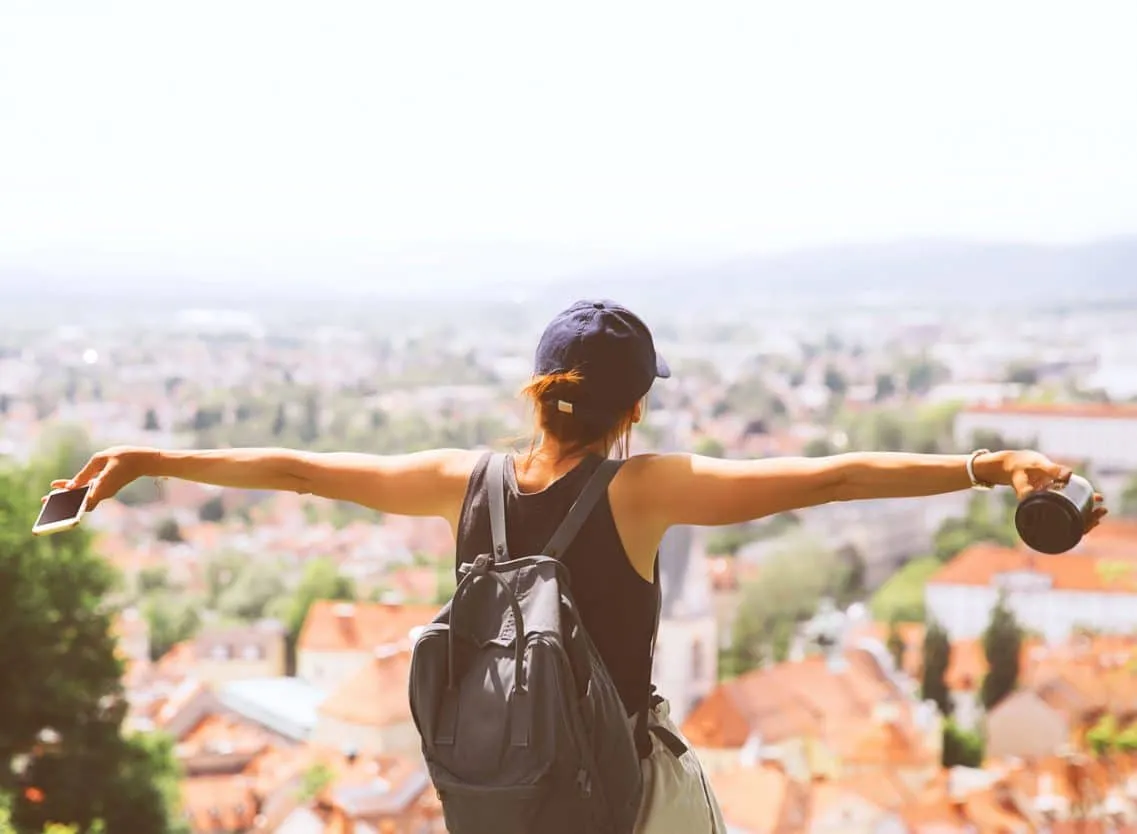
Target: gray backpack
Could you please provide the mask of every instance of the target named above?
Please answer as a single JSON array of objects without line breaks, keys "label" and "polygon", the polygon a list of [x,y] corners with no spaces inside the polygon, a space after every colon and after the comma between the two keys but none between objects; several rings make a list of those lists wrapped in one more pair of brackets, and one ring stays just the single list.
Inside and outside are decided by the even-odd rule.
[{"label": "gray backpack", "polygon": [[635,826],[643,789],[637,738],[646,721],[630,723],[615,685],[580,620],[570,590],[567,569],[556,557],[567,549],[622,462],[603,460],[542,553],[510,559],[505,539],[504,455],[494,454],[486,468],[493,551],[460,566],[461,579],[451,600],[416,639],[411,662],[409,693],[412,714],[422,741],[422,750],[450,834],[631,834]]}]

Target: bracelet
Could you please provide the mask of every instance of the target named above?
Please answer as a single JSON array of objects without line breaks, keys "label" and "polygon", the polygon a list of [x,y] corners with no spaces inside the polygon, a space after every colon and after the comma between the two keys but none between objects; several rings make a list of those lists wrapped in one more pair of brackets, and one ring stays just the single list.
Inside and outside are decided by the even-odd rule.
[{"label": "bracelet", "polygon": [[980,490],[993,490],[994,484],[979,480],[976,476],[974,470],[974,464],[977,458],[981,455],[990,453],[990,449],[980,449],[973,452],[969,457],[966,463],[966,469],[972,488]]}]

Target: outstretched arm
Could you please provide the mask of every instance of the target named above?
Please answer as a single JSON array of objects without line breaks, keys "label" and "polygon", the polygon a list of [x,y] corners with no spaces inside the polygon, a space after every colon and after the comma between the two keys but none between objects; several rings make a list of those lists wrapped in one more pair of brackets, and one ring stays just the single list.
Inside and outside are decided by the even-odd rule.
[{"label": "outstretched arm", "polygon": [[397,455],[374,455],[355,453],[313,453],[280,448],[249,448],[171,451],[136,447],[116,447],[96,454],[73,479],[53,482],[53,487],[73,487],[96,482],[87,506],[92,508],[139,477],[169,477],[227,487],[257,490],[289,491],[352,502],[384,512],[403,515],[455,517],[464,495],[467,480],[477,453],[452,448]]},{"label": "outstretched arm", "polygon": [[[644,456],[637,470],[643,512],[655,514],[662,529],[676,524],[719,525],[744,522],[778,513],[837,501],[926,496],[971,488],[966,466],[972,455],[936,455],[893,453],[850,453],[816,458],[787,457],[758,460],[730,460],[683,454]],[[1003,451],[977,455],[973,469],[978,480],[996,485],[1013,486],[1020,497],[1031,490],[1069,477],[1070,470],[1033,451]]]}]

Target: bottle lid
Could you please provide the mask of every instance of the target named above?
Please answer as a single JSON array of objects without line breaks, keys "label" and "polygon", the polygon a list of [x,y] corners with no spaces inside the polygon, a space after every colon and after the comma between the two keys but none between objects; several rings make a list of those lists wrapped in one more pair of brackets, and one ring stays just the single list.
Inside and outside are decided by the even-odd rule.
[{"label": "bottle lid", "polygon": [[1071,501],[1059,493],[1047,489],[1030,494],[1020,502],[1015,515],[1016,528],[1024,543],[1038,552],[1049,554],[1057,554],[1069,551],[1079,543],[1084,531],[1084,522],[1078,510]]}]

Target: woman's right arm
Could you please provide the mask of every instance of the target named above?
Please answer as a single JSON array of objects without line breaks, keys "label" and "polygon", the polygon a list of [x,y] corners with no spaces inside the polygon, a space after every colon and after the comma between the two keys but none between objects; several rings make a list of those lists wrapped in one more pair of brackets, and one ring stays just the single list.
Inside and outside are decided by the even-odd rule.
[{"label": "woman's right arm", "polygon": [[54,481],[53,487],[75,487],[96,481],[88,505],[92,508],[139,477],[167,477],[239,489],[288,491],[353,502],[383,512],[403,515],[456,517],[477,452],[455,449],[441,449],[397,455],[376,455],[357,453],[314,453],[281,448],[247,448],[171,451],[140,447],[116,447],[96,454],[71,481]]}]

